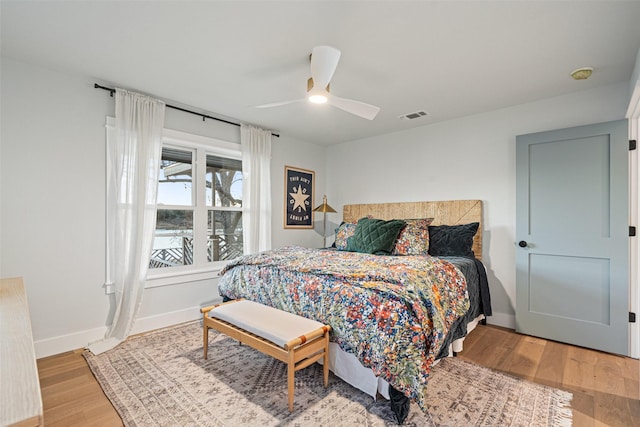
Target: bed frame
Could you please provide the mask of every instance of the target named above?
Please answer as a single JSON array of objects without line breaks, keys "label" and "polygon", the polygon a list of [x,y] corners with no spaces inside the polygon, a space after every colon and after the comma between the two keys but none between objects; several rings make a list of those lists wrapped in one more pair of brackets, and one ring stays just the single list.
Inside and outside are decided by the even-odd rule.
[{"label": "bed frame", "polygon": [[390,203],[364,204],[358,204],[344,205],[343,212],[343,221],[354,222],[363,217],[370,215],[374,218],[387,220],[394,219],[434,218],[432,225],[456,225],[479,222],[478,230],[474,237],[473,244],[473,250],[477,259],[482,259],[482,237],[483,233],[482,210],[482,200],[453,200],[451,201],[433,201]]}]

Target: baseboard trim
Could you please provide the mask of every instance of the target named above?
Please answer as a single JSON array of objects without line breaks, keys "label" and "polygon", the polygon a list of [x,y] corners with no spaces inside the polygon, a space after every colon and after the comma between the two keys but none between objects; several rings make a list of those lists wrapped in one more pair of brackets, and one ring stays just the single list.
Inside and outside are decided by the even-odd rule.
[{"label": "baseboard trim", "polygon": [[[34,342],[36,358],[41,358],[87,347],[89,342],[96,341],[104,337],[107,327],[103,327],[80,331],[72,334],[63,335]],[[136,322],[133,327],[131,334],[137,334],[177,324],[199,319],[201,315],[199,310],[201,306],[197,306],[181,310],[140,318]],[[493,325],[515,329],[515,315],[494,312],[492,316],[487,317],[487,323]]]},{"label": "baseboard trim", "polygon": [[[41,358],[79,349],[84,348],[91,342],[99,340],[103,338],[108,327],[103,327],[95,328],[41,340],[34,342],[36,358]],[[185,322],[199,319],[201,315],[199,310],[201,306],[197,306],[180,310],[146,317],[137,319],[132,329],[131,334],[137,334]]]},{"label": "baseboard trim", "polygon": [[500,313],[494,311],[492,315],[487,317],[487,324],[499,326],[511,329],[515,329],[516,324],[515,319],[515,315],[513,314]]},{"label": "baseboard trim", "polygon": [[138,319],[134,325],[131,334],[137,334],[186,322],[199,319],[202,315],[200,311],[201,306],[197,306],[182,310],[166,313],[156,315]]}]

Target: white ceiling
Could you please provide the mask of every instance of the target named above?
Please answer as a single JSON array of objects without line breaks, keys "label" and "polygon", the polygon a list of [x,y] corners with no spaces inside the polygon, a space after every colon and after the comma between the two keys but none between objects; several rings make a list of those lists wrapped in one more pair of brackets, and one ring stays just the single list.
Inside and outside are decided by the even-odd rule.
[{"label": "white ceiling", "polygon": [[[629,80],[640,44],[640,1],[382,1],[322,1],[94,2],[29,2],[0,1],[2,55],[51,68],[90,76],[99,82],[136,90],[222,117],[253,124],[302,140],[326,145],[377,135]],[[309,54],[315,45],[330,44],[343,52],[331,85],[332,94],[380,106],[382,110],[372,122],[334,108],[300,103],[269,109],[256,109],[255,105],[304,97],[309,70]],[[573,69],[586,66],[595,67],[591,79],[577,82],[568,77]],[[419,110],[426,110],[430,115],[413,121],[400,120],[398,116]]]}]

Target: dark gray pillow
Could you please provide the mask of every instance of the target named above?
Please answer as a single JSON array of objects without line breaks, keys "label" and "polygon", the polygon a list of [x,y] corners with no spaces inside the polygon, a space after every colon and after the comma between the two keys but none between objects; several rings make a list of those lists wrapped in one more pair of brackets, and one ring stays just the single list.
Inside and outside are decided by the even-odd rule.
[{"label": "dark gray pillow", "polygon": [[478,222],[461,225],[449,225],[429,226],[429,254],[433,256],[455,256],[474,257],[474,253],[472,249],[473,243],[473,238],[477,231],[479,226]]}]

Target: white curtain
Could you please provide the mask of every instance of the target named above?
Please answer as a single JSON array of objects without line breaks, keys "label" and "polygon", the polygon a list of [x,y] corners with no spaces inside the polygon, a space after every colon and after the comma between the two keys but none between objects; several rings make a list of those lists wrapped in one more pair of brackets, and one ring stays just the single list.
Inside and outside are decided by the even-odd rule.
[{"label": "white curtain", "polygon": [[249,254],[271,249],[271,185],[270,181],[271,145],[271,132],[247,125],[241,125],[241,141],[243,176],[243,233],[244,237],[243,244],[244,253]]},{"label": "white curtain", "polygon": [[114,347],[127,338],[137,315],[142,299],[153,242],[156,217],[157,183],[161,158],[165,108],[165,102],[143,95],[118,89],[115,96],[116,140],[111,173],[115,174],[114,197],[108,199],[115,200],[115,218],[111,223],[115,229],[111,230],[113,238],[112,247],[113,277],[116,303],[114,319],[102,340],[90,344],[89,349],[96,355]]}]

